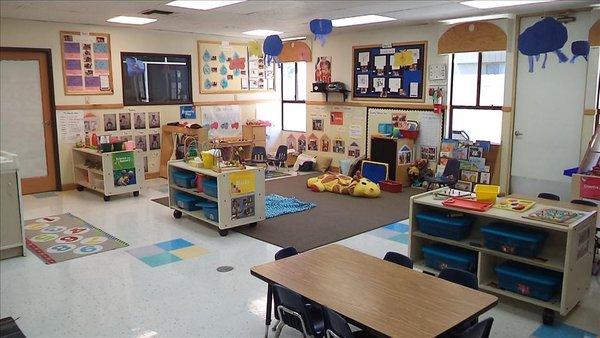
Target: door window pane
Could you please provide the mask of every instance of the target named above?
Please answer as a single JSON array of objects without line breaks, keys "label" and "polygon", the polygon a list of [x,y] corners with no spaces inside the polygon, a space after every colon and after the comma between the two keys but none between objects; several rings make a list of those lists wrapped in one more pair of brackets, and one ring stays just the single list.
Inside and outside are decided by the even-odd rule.
[{"label": "door window pane", "polygon": [[458,109],[454,108],[452,112],[452,129],[455,131],[465,131],[469,136],[470,140],[487,140],[493,143],[501,143],[502,117],[502,110],[463,109]]},{"label": "door window pane", "polygon": [[305,103],[283,103],[283,130],[292,131],[306,132],[306,107]]},{"label": "door window pane", "polygon": [[502,51],[498,51],[496,52],[482,52],[481,78],[480,101],[480,106],[502,106],[504,97],[505,63],[506,65],[506,52]]},{"label": "door window pane", "polygon": [[454,55],[453,71],[452,104],[455,105],[467,105],[472,106],[476,105],[477,86],[478,52],[473,52],[471,53],[458,53]]}]

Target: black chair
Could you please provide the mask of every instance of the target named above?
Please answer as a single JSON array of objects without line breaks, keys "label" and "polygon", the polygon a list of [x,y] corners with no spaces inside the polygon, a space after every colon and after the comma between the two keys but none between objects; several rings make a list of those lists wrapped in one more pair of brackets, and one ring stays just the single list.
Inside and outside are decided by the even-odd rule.
[{"label": "black chair", "polygon": [[554,194],[548,193],[539,193],[538,196],[538,198],[547,199],[549,200],[560,201],[560,197]]},{"label": "black chair", "polygon": [[299,254],[298,253],[298,252],[295,248],[290,246],[290,247],[283,248],[276,252],[275,256],[275,260],[279,260],[285,258]]},{"label": "black chair", "polygon": [[328,308],[323,307],[323,313],[325,325],[325,334],[327,338],[353,338],[354,335],[349,325],[346,320],[334,311]]},{"label": "black chair", "polygon": [[276,153],[274,157],[270,156],[268,158],[268,164],[273,165],[276,169],[282,167],[280,168],[284,167],[287,160],[287,151],[288,149],[286,145],[280,145],[277,149]]},{"label": "black chair", "polygon": [[[275,260],[278,260],[293,256],[298,254],[298,251],[292,246],[281,249],[275,253]],[[271,307],[272,299],[272,287],[269,283],[267,293],[267,313],[269,324],[270,322]],[[274,332],[280,324],[280,319],[276,309],[274,315],[277,322],[272,329]],[[275,310],[279,304],[275,303]],[[268,333],[268,326],[267,331]]]},{"label": "black chair", "polygon": [[272,285],[275,303],[280,305],[276,306],[276,311],[281,319],[281,323],[278,325],[275,337],[279,337],[282,330],[286,325],[299,331],[305,336],[311,336],[316,338],[320,338],[324,336],[325,328],[324,322],[322,314],[309,311],[301,295],[280,285]]},{"label": "black chair", "polygon": [[411,269],[413,268],[413,264],[412,260],[408,257],[399,253],[390,251],[386,253],[383,259],[386,261],[392,262],[397,264]]},{"label": "black chair", "polygon": [[447,186],[453,189],[460,176],[460,162],[456,159],[449,158],[447,162],[443,172],[442,177],[437,178],[433,176],[427,176],[423,178],[427,183],[427,190],[430,190],[431,184],[436,185],[440,187]]},{"label": "black chair", "polygon": [[438,277],[445,280],[468,287],[473,289],[478,290],[478,280],[476,275],[470,272],[464,270],[452,268],[445,268],[439,273]]},{"label": "black chair", "polygon": [[461,334],[456,337],[462,338],[489,338],[494,318],[490,317],[472,326],[467,329]]},{"label": "black chair", "polygon": [[570,203],[575,204],[583,205],[587,206],[596,207],[598,206],[598,204],[594,202],[586,200],[574,199],[573,201],[572,199]]},{"label": "black chair", "polygon": [[253,164],[255,165],[262,164],[266,165],[267,163],[267,155],[265,147],[259,146],[253,146],[250,160],[245,161],[245,163]]}]

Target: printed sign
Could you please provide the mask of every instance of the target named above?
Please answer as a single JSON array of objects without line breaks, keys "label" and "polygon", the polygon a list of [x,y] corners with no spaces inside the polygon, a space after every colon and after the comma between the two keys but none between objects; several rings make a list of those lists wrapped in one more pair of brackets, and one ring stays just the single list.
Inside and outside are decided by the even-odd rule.
[{"label": "printed sign", "polygon": [[187,105],[185,106],[180,106],[180,119],[196,119],[196,114],[195,107],[192,105]]},{"label": "printed sign", "polygon": [[135,161],[134,152],[131,151],[127,152],[121,152],[113,153],[112,155],[114,178],[114,186],[119,187],[136,184]]},{"label": "printed sign", "polygon": [[581,177],[580,184],[580,196],[584,198],[592,199],[596,200],[600,200],[600,178],[594,177]]},{"label": "printed sign", "polygon": [[231,194],[235,195],[239,195],[251,193],[255,191],[255,171],[239,171],[237,172],[233,172],[230,174]]}]

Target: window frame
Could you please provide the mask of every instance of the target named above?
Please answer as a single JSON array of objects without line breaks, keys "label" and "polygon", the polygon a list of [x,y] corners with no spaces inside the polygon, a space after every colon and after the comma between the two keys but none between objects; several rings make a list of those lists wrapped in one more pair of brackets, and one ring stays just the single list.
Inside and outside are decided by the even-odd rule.
[{"label": "window frame", "polygon": [[[192,67],[191,55],[183,54],[147,53],[143,52],[121,52],[120,55],[122,91],[122,101],[124,106],[143,106],[166,105],[180,105],[193,104],[193,100]],[[125,102],[125,79],[126,67],[124,58],[130,56],[141,56],[160,57],[167,58],[172,57],[185,58],[188,69],[188,76],[189,82],[188,84],[189,100],[173,102],[141,102],[131,103]]]},{"label": "window frame", "polygon": [[[284,68],[283,63],[281,64],[280,71],[280,77],[281,81],[280,85],[281,91],[281,111],[282,131],[291,132],[302,132],[302,133],[306,132],[306,124],[304,130],[290,130],[284,128],[285,124],[284,119],[285,114],[284,109],[285,104],[288,103],[306,104],[306,100],[298,100],[298,62],[296,61],[292,63],[294,63],[294,100],[288,100],[284,99],[284,76],[283,72]],[[303,89],[306,90],[306,88]]]},{"label": "window frame", "polygon": [[[447,137],[451,139],[453,134],[452,121],[453,123],[453,110],[456,109],[488,110],[498,110],[502,111],[503,106],[488,105],[484,106],[480,105],[481,83],[482,60],[482,56],[483,52],[478,52],[477,77],[476,101],[474,106],[470,105],[453,105],[454,83],[454,78],[455,64],[454,62],[456,53],[452,53],[450,65],[451,65],[450,90],[449,104],[448,121],[448,133]],[[506,72],[503,73],[506,75]]]}]

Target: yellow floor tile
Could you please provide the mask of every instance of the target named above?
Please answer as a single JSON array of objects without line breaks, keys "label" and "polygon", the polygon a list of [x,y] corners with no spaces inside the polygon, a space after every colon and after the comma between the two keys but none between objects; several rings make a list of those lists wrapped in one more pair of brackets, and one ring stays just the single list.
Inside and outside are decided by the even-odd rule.
[{"label": "yellow floor tile", "polygon": [[206,253],[207,251],[206,249],[195,245],[187,247],[171,251],[170,252],[170,253],[182,259],[188,259],[200,256],[201,255]]}]

